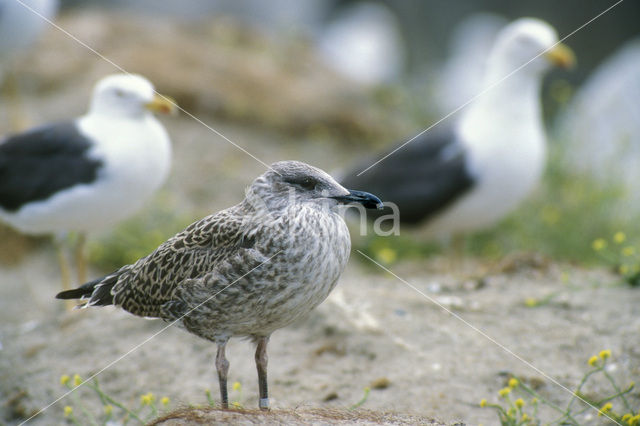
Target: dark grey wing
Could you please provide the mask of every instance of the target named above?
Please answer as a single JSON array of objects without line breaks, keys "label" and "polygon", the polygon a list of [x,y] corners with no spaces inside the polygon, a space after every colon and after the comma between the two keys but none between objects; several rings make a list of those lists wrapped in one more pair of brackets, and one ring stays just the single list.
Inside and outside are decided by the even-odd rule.
[{"label": "dark grey wing", "polygon": [[[359,176],[356,175],[392,150],[361,163],[347,173],[340,183],[346,188],[367,191],[377,196],[384,202],[393,202],[399,207],[401,223],[414,224],[428,219],[448,206],[472,188],[474,184],[474,178],[468,169],[465,157],[466,151],[453,131],[449,129],[440,130],[436,127],[422,135]],[[390,214],[392,210],[386,206],[384,210],[368,211],[372,218]]]},{"label": "dark grey wing", "polygon": [[87,156],[93,141],[80,134],[74,122],[66,122],[38,128],[30,131],[9,137],[0,143],[0,208],[9,211],[16,211],[29,202],[44,200],[61,190],[80,184],[87,184],[96,180],[102,163],[97,159]]},{"label": "dark grey wing", "polygon": [[247,245],[242,236],[243,226],[242,215],[234,214],[235,207],[197,221],[161,245],[152,253],[132,265],[125,266],[115,273],[102,279],[103,286],[97,285],[89,303],[97,305],[106,304],[116,304],[134,315],[153,317],[161,317],[163,305],[173,301],[175,290],[187,280],[200,278],[213,271],[222,263],[240,250],[245,250]]}]

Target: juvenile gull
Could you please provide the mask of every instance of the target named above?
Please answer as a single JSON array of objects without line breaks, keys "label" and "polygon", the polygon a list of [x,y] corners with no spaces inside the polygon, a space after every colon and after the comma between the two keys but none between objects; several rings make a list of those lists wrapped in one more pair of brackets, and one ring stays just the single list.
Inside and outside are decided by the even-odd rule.
[{"label": "juvenile gull", "polygon": [[272,165],[270,170],[254,180],[241,203],[195,222],[160,246],[149,255],[106,276],[87,283],[76,289],[58,293],[58,299],[89,299],[83,306],[117,305],[134,315],[157,318],[176,323],[190,332],[217,344],[216,366],[219,380],[222,406],[228,408],[227,385],[228,362],[225,356],[225,347],[230,337],[250,337],[257,345],[255,356],[259,382],[259,408],[268,409],[266,345],[272,332],[293,322],[322,302],[333,289],[347,262],[350,250],[350,237],[344,220],[336,210],[339,204],[358,202],[368,209],[382,206],[378,198],[365,192],[345,189],[324,171],[296,161],[282,161]]},{"label": "juvenile gull", "polygon": [[[444,236],[478,229],[491,225],[513,210],[531,191],[540,179],[546,159],[546,143],[541,114],[540,91],[542,77],[552,64],[567,67],[573,64],[573,54],[566,46],[559,44],[556,32],[550,25],[538,19],[523,18],[513,22],[500,31],[488,59],[483,83],[488,90],[471,103],[457,122],[450,128],[438,125],[359,175],[366,168],[372,165],[376,159],[361,163],[346,174],[341,183],[346,186],[365,187],[374,192],[385,202],[395,203],[399,209],[400,221],[406,224],[424,224],[424,233],[428,236]],[[381,214],[387,215],[391,212],[386,208]]]},{"label": "juvenile gull", "polygon": [[[8,137],[0,142],[0,219],[23,233],[60,235],[72,231],[81,232],[76,250],[80,282],[86,282],[83,253],[84,233],[112,224],[134,213],[161,185],[169,173],[171,153],[170,141],[166,131],[151,112],[170,113],[176,107],[170,100],[155,94],[152,84],[142,76],[117,74],[104,78],[96,84],[88,113],[72,121],[48,125]],[[68,268],[59,249],[63,279],[68,283]]]}]

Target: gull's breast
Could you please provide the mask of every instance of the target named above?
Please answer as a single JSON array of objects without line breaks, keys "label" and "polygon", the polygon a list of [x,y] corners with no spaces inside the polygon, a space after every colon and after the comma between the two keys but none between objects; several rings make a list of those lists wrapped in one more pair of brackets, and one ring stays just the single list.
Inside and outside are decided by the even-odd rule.
[{"label": "gull's breast", "polygon": [[304,208],[302,213],[290,217],[288,225],[280,229],[284,244],[280,245],[282,252],[272,259],[274,273],[263,278],[271,281],[262,286],[260,309],[260,327],[270,332],[289,324],[308,312],[324,301],[336,284],[348,261],[351,246],[348,230],[343,219],[336,214]]}]

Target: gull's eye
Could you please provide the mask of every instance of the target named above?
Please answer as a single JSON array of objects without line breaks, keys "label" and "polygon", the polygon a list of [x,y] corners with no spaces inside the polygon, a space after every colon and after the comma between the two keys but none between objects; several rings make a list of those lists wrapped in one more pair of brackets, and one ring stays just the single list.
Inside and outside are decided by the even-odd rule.
[{"label": "gull's eye", "polygon": [[286,182],[300,187],[306,190],[313,190],[315,189],[317,184],[317,180],[311,177],[303,177],[301,178],[293,178],[285,179]]},{"label": "gull's eye", "polygon": [[314,179],[310,178],[305,178],[300,184],[301,187],[307,190],[311,190],[315,189],[317,183]]},{"label": "gull's eye", "polygon": [[124,97],[126,96],[126,92],[120,89],[115,89],[115,95],[118,97]]}]

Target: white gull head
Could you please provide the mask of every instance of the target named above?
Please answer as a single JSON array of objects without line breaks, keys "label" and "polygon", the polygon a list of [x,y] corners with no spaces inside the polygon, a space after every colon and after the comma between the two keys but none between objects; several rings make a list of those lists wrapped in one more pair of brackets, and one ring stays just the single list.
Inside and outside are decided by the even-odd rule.
[{"label": "white gull head", "polygon": [[489,67],[487,71],[489,79],[500,79],[522,66],[528,64],[518,73],[540,75],[552,66],[571,67],[575,60],[571,51],[559,42],[556,30],[546,22],[535,18],[521,18],[506,26],[498,35],[488,60]]},{"label": "white gull head", "polygon": [[114,74],[101,79],[94,88],[89,112],[112,117],[123,117],[130,118],[143,117],[151,112],[170,113],[175,112],[176,108],[175,102],[167,97],[156,94],[153,84],[142,76],[133,74]]}]

